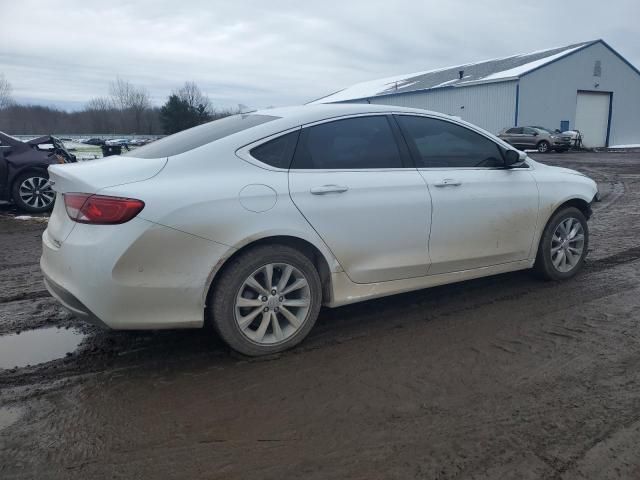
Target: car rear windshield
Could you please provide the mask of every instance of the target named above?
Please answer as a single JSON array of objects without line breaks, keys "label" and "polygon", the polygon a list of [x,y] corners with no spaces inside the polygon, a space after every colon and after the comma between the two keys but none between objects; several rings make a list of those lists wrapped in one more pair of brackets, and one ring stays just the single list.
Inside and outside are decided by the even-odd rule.
[{"label": "car rear windshield", "polygon": [[258,125],[281,118],[276,116],[253,114],[241,114],[227,117],[185,130],[161,139],[139,148],[134,149],[123,154],[124,156],[140,158],[159,158],[177,155]]}]

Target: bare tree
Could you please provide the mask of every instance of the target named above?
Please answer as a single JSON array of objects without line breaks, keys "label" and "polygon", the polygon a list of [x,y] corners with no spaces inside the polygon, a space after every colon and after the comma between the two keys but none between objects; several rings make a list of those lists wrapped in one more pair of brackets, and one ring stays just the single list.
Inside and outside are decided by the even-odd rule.
[{"label": "bare tree", "polygon": [[12,91],[13,90],[11,85],[5,77],[3,73],[0,73],[0,111],[8,107],[13,104]]},{"label": "bare tree", "polygon": [[86,105],[84,111],[88,120],[90,131],[97,133],[105,133],[110,132],[115,128],[112,121],[114,116],[117,116],[117,112],[109,98],[103,97],[97,97],[89,100]]},{"label": "bare tree", "polygon": [[85,110],[90,111],[107,111],[113,108],[112,103],[109,98],[103,97],[96,97],[89,100],[85,106]]},{"label": "bare tree", "polygon": [[145,111],[151,108],[151,104],[148,92],[145,87],[138,87],[125,80],[118,77],[115,81],[110,84],[109,89],[110,97],[114,107],[122,112],[123,120],[130,119],[135,132],[140,132]]},{"label": "bare tree", "polygon": [[205,96],[195,82],[191,81],[187,81],[181,88],[174,92],[177,95],[179,99],[186,103],[191,108],[203,111],[208,115],[212,115],[214,111],[210,100],[206,95]]}]

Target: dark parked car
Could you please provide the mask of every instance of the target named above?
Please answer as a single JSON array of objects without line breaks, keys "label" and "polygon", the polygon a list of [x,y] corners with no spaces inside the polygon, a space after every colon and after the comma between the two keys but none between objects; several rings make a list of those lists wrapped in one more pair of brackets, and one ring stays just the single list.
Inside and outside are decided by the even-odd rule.
[{"label": "dark parked car", "polygon": [[50,136],[44,136],[24,142],[4,133],[0,132],[0,199],[14,202],[21,209],[29,212],[38,213],[50,210],[53,206],[55,199],[55,195],[49,183],[48,166],[54,164],[76,162],[76,157],[68,152],[60,139]]},{"label": "dark parked car", "polygon": [[526,126],[522,127],[513,127],[503,130],[497,136],[520,150],[529,149],[536,149],[541,153],[545,153],[554,150],[560,152],[569,150],[571,143],[571,137],[568,135],[564,135],[558,131],[554,131],[538,126]]},{"label": "dark parked car", "polygon": [[105,144],[105,140],[100,138],[94,137],[95,138],[90,138],[86,140],[83,141],[83,143],[87,144],[100,146]]}]

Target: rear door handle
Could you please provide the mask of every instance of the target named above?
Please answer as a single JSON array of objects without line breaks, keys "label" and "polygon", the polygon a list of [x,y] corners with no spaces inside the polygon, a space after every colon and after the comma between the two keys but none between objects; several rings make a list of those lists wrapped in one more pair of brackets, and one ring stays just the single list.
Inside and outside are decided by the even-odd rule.
[{"label": "rear door handle", "polygon": [[433,185],[437,187],[460,186],[462,182],[458,180],[452,179],[444,179],[440,182]]},{"label": "rear door handle", "polygon": [[318,195],[323,195],[333,193],[343,193],[349,190],[347,186],[333,185],[324,185],[322,186],[314,187],[310,189],[311,194]]}]

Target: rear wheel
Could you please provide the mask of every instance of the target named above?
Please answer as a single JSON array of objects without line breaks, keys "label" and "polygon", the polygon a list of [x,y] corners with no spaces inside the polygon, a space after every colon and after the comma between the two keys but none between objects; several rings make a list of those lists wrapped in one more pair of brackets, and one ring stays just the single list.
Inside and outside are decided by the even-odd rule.
[{"label": "rear wheel", "polygon": [[13,183],[12,196],[15,203],[20,209],[34,213],[40,213],[48,211],[52,209],[55,199],[55,193],[52,189],[49,180],[47,171],[31,171],[19,175]]},{"label": "rear wheel", "polygon": [[257,356],[277,353],[293,347],[304,339],[315,324],[322,300],[321,282],[315,267],[308,257],[293,248],[282,245],[265,245],[248,250],[233,260],[223,271],[212,292],[212,323],[225,342],[236,351],[251,356]]},{"label": "rear wheel", "polygon": [[582,267],[588,250],[589,233],[586,219],[581,211],[573,207],[566,207],[555,213],[546,226],[541,239],[534,268],[542,277],[552,280],[562,280],[570,278],[577,274]]},{"label": "rear wheel", "polygon": [[542,140],[537,144],[537,148],[538,152],[542,153],[546,153],[549,151],[550,147],[550,145],[548,141]]}]

